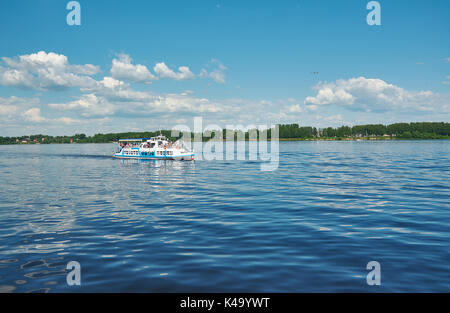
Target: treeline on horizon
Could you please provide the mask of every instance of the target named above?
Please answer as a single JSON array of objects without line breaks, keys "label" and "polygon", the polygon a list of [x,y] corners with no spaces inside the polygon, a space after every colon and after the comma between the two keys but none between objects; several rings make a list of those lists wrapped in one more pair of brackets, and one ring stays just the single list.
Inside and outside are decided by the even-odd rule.
[{"label": "treeline on horizon", "polygon": [[[379,137],[388,137],[392,139],[450,139],[450,123],[438,122],[416,122],[414,123],[397,123],[389,125],[375,124],[351,126],[343,126],[336,128],[330,127],[326,128],[302,127],[297,124],[285,124],[279,125],[279,139],[303,140],[312,139],[334,139]],[[0,144],[40,143],[40,144],[63,143],[105,143],[118,141],[119,139],[142,138],[147,138],[156,136],[161,133],[165,136],[173,140],[178,139],[171,136],[171,130],[163,130],[152,132],[133,132],[98,134],[92,136],[88,136],[84,134],[76,134],[72,136],[51,136],[39,134],[35,135],[15,137],[0,137]],[[247,141],[251,136],[249,132],[241,133],[239,137],[237,133],[233,134],[235,139],[245,137]],[[227,130],[223,129],[222,138],[227,138]],[[267,138],[270,139],[272,130],[270,128],[267,132]],[[217,136],[220,130],[212,133],[212,137]],[[203,136],[203,141],[207,141],[211,138]],[[195,134],[191,134],[193,139]]]}]

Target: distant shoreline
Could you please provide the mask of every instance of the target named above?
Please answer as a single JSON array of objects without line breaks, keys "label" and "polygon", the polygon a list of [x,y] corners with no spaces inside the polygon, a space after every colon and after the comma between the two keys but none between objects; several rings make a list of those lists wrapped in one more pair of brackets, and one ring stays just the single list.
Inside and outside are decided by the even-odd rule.
[{"label": "distant shoreline", "polygon": [[374,137],[352,138],[345,138],[347,137],[339,138],[312,138],[308,139],[300,138],[280,138],[279,141],[401,141],[410,140],[408,141],[415,140],[450,140],[450,135],[449,137],[437,138],[408,138],[386,137]]},{"label": "distant shoreline", "polygon": [[[329,142],[356,141],[354,142],[363,141],[425,141],[446,140],[450,140],[450,137],[444,138],[408,138],[372,137],[367,138],[281,138],[277,141],[284,142],[318,142],[322,141]],[[15,143],[10,143],[0,144],[5,146],[8,145],[59,145],[82,144],[110,144],[117,143],[117,141],[112,141],[108,142],[86,142],[60,143],[56,142],[46,143],[35,142],[21,143],[23,142]],[[257,142],[260,140],[251,140],[247,139],[245,140],[235,140],[238,141],[253,142]],[[225,139],[221,140],[213,139],[212,141],[218,142],[219,141],[226,142],[229,141]],[[272,141],[270,138],[263,141]],[[191,141],[194,142],[199,142],[197,141]]]},{"label": "distant shoreline", "polygon": [[[450,139],[450,123],[442,122],[414,122],[412,123],[397,123],[389,125],[375,124],[348,126],[321,128],[306,126],[300,126],[297,124],[277,124],[277,132],[274,127],[263,131],[255,129],[238,130],[230,129],[220,129],[214,130],[207,136],[201,133],[190,133],[190,138],[195,141],[200,137],[202,142],[213,140],[215,141],[220,140],[227,141],[228,138],[232,138],[236,141],[241,139],[247,141],[256,141],[252,138],[264,137],[270,142],[272,135],[280,141],[368,141],[391,140],[425,140]],[[132,132],[97,134],[91,136],[81,133],[70,136],[52,136],[40,134],[14,137],[4,137],[0,136],[0,145],[15,144],[49,144],[56,143],[60,144],[83,143],[103,143],[116,142],[121,139],[140,138],[150,138],[161,134],[172,140],[176,140],[180,137],[172,137],[172,130],[160,130],[151,132]]]}]

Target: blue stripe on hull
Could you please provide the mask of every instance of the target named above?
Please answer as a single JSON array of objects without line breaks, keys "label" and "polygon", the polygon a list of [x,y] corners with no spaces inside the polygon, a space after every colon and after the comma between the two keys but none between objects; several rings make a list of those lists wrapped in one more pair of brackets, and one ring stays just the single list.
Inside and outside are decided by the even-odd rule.
[{"label": "blue stripe on hull", "polygon": [[131,156],[119,154],[120,155],[114,155],[113,157],[121,159],[157,159],[162,160],[160,159],[171,160],[175,160],[179,158],[194,158],[194,154],[181,155],[177,156],[135,156]]}]

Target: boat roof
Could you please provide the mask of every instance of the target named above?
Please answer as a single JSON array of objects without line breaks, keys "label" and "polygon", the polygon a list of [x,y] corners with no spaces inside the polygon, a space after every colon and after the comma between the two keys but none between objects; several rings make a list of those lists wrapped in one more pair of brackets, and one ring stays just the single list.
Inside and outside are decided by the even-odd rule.
[{"label": "boat roof", "polygon": [[136,138],[132,139],[120,139],[119,142],[128,142],[137,141],[141,141],[151,139],[149,138]]},{"label": "boat roof", "polygon": [[140,138],[124,139],[120,139],[119,142],[138,142],[150,140],[167,140],[167,136],[166,138],[165,136],[161,134],[159,135],[154,137],[148,138]]}]

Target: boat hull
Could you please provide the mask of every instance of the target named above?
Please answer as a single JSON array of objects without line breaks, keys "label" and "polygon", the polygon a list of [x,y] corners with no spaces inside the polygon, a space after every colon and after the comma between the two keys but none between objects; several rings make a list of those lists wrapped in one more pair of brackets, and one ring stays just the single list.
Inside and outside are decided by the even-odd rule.
[{"label": "boat hull", "polygon": [[131,159],[152,160],[181,160],[190,161],[194,160],[194,154],[187,154],[171,156],[153,156],[133,155],[124,155],[120,153],[113,155],[114,158],[123,159]]}]

